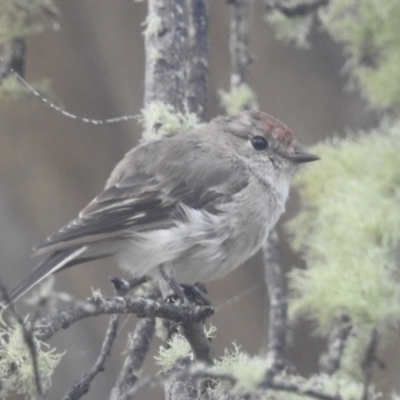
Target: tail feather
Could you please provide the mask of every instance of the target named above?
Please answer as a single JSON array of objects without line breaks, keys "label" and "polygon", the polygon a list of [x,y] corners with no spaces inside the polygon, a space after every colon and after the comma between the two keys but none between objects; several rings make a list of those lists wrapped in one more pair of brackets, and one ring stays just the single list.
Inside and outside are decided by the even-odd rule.
[{"label": "tail feather", "polygon": [[37,265],[31,273],[18,285],[9,293],[8,299],[8,303],[12,303],[16,301],[32,288],[39,283],[52,274],[66,267],[87,249],[87,245],[82,247],[74,248],[58,252],[52,254]]}]

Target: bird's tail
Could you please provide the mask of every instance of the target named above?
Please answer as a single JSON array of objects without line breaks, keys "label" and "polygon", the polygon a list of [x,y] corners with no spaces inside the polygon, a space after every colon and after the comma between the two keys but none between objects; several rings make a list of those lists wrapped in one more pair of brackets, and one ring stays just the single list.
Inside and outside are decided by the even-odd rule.
[{"label": "bird's tail", "polygon": [[7,305],[16,301],[32,288],[39,283],[52,274],[77,262],[76,258],[80,256],[87,249],[87,245],[66,250],[56,252],[50,255],[37,265],[29,275],[9,293],[6,302],[8,304],[1,304],[2,308],[7,307]]}]

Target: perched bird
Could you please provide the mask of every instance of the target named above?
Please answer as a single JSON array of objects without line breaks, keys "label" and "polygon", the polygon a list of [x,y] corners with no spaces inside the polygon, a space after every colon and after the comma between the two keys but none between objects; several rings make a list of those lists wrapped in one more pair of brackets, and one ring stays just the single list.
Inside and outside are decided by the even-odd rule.
[{"label": "perched bird", "polygon": [[258,111],[244,111],[235,116],[214,118],[211,122],[197,126],[184,134],[144,143],[132,149],[114,169],[103,191],[80,212],[79,216],[34,249],[34,255],[45,257],[18,286],[10,292],[9,300],[14,301],[49,275],[74,265],[92,260],[115,255],[120,267],[134,275],[155,275],[161,266],[167,266],[176,280],[182,283],[206,282],[221,277],[239,266],[260,249],[285,208],[290,182],[299,164],[320,159],[316,156],[303,152],[296,142],[293,133],[286,125],[269,115]]}]

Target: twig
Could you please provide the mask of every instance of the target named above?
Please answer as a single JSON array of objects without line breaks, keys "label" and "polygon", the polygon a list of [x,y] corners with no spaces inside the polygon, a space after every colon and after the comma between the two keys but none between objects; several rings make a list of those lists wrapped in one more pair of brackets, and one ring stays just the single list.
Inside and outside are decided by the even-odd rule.
[{"label": "twig", "polygon": [[[92,368],[77,382],[73,386],[67,394],[63,398],[63,400],[78,400],[89,391],[91,383],[98,373],[104,371],[104,365],[111,352],[112,346],[117,335],[119,320],[119,315],[115,314],[110,317],[108,328],[98,357]],[[129,283],[116,277],[111,277],[110,280],[113,284],[117,295],[124,296],[130,288]],[[139,282],[136,281],[131,283],[136,286]]]},{"label": "twig", "polygon": [[328,5],[329,0],[316,0],[311,3],[303,3],[297,4],[293,6],[286,6],[282,4],[281,0],[275,1],[277,0],[265,0],[265,5],[268,13],[273,10],[277,10],[289,18],[303,17],[316,11],[320,8]]},{"label": "twig", "polygon": [[182,332],[183,334],[190,344],[194,355],[197,361],[202,361],[208,364],[212,365],[214,361],[214,355],[208,338],[205,333],[204,326],[204,320],[198,321],[188,319],[182,323]]},{"label": "twig", "polygon": [[332,375],[339,369],[342,355],[350,333],[352,328],[352,325],[349,317],[345,316],[342,316],[337,323],[330,333],[328,340],[328,345],[327,352],[326,356],[322,360],[320,366],[320,372],[330,375]]},{"label": "twig", "polygon": [[185,306],[179,306],[172,304],[168,304],[146,298],[125,296],[127,297],[103,297],[86,301],[52,313],[38,323],[36,337],[40,340],[47,340],[60,330],[68,328],[72,324],[82,319],[103,314],[134,314],[141,318],[147,317],[152,318],[156,317],[168,319],[180,323],[189,320],[196,322],[201,321],[212,315],[214,311],[211,307]]},{"label": "twig", "polygon": [[[149,350],[152,339],[153,340],[155,329],[155,318],[143,318],[137,322],[134,333],[128,336],[128,341],[126,351],[128,353],[114,386],[110,394],[110,400],[117,400],[136,383],[145,358]],[[154,299],[159,298],[160,296],[158,285],[153,285],[147,292],[147,297]]]},{"label": "twig", "polygon": [[95,363],[88,373],[84,375],[82,379],[75,383],[71,389],[63,398],[63,400],[78,400],[89,391],[91,382],[95,377],[98,373],[104,371],[104,365],[107,359],[110,354],[113,343],[117,335],[118,324],[119,320],[119,315],[112,315],[110,318],[109,325],[107,330],[106,335],[101,348],[100,353]]},{"label": "twig", "polygon": [[23,78],[25,75],[25,64],[26,44],[24,39],[20,38],[14,38],[14,39],[4,44],[3,47],[4,50],[1,56],[3,62],[0,68],[0,83],[13,72],[17,74]]},{"label": "twig", "polygon": [[190,41],[191,41],[189,71],[189,78],[187,98],[189,111],[195,113],[202,120],[206,104],[208,77],[208,13],[209,11],[208,0],[190,0],[190,25],[192,29],[189,29]]},{"label": "twig", "polygon": [[307,396],[317,399],[322,400],[341,400],[340,396],[336,396],[325,393],[315,389],[307,388],[303,388],[296,384],[282,380],[273,379],[268,385],[268,388],[278,390],[289,392]]},{"label": "twig", "polygon": [[372,378],[373,366],[377,358],[376,355],[378,344],[378,333],[376,327],[371,331],[369,343],[366,349],[364,359],[361,366],[364,373],[364,387],[363,394],[360,400],[368,400],[369,389]]},{"label": "twig", "polygon": [[114,387],[111,392],[110,399],[115,400],[119,399],[122,395],[135,385],[138,379],[138,375],[148,351],[155,332],[155,318],[145,318],[138,321],[136,325],[135,330],[132,336],[128,341],[127,349],[128,353]]},{"label": "twig", "polygon": [[277,231],[273,230],[270,234],[267,242],[264,247],[263,256],[264,254],[265,279],[267,288],[269,303],[268,343],[267,346],[267,358],[270,368],[269,372],[273,374],[278,370],[282,369],[285,365],[286,334],[287,324],[287,297],[281,269],[278,263],[279,247],[279,237]]},{"label": "twig", "polygon": [[153,102],[161,102],[172,107],[175,111],[184,113],[186,105],[186,98],[188,79],[187,59],[188,51],[188,33],[184,0],[148,0],[148,8],[147,27],[145,33],[146,64],[145,77],[145,106]]}]

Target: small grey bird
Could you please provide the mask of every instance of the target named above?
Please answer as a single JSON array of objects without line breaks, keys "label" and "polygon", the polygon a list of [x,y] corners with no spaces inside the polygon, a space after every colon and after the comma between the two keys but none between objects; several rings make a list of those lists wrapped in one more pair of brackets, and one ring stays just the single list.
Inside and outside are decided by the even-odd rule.
[{"label": "small grey bird", "polygon": [[79,216],[34,249],[34,255],[45,257],[33,270],[9,295],[13,302],[49,275],[79,263],[114,255],[123,269],[134,275],[155,275],[161,266],[165,266],[180,283],[206,282],[221,277],[239,266],[259,250],[284,210],[289,191],[290,181],[300,163],[318,160],[317,156],[303,152],[296,143],[292,131],[280,121],[260,111],[246,111],[231,117],[218,117],[206,124],[200,125],[185,134],[144,143],[132,149],[116,167],[107,182],[104,190],[80,212]]}]

